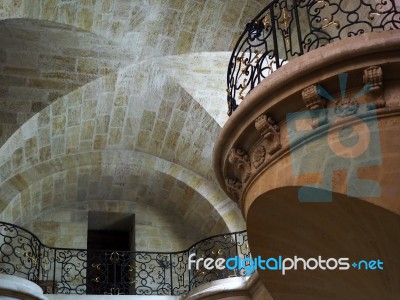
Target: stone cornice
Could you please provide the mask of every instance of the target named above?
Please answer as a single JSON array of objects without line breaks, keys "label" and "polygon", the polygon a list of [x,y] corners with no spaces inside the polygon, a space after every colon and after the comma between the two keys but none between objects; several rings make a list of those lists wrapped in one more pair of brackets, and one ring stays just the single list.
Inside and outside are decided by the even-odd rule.
[{"label": "stone cornice", "polygon": [[[338,73],[351,72],[356,74],[356,78],[349,81],[348,88],[353,89],[362,86],[362,72],[372,66],[383,66],[387,69],[394,70],[394,65],[400,61],[400,37],[399,30],[366,34],[335,42],[319,49],[314,50],[302,56],[295,59],[275,72],[262,82],[248,95],[223,128],[214,148],[214,169],[218,180],[223,188],[231,197],[235,198],[226,185],[226,178],[232,178],[234,173],[228,162],[229,151],[234,148],[240,148],[251,156],[251,152],[260,142],[260,133],[256,130],[254,122],[260,115],[264,114],[273,117],[279,127],[284,127],[286,113],[300,111],[308,109],[303,101],[301,92],[311,85],[322,82],[326,85],[331,87],[336,85]],[[284,139],[282,149],[271,155],[269,161],[257,167],[258,171],[272,163],[288,151],[287,144]],[[380,118],[384,115],[394,113],[397,105],[389,103],[387,109],[379,109],[378,113]],[[386,81],[393,80],[394,72],[389,72],[388,76],[384,76]],[[247,186],[255,174],[246,177]],[[242,191],[242,197],[246,188],[243,184]],[[262,149],[257,152],[262,153]]]}]

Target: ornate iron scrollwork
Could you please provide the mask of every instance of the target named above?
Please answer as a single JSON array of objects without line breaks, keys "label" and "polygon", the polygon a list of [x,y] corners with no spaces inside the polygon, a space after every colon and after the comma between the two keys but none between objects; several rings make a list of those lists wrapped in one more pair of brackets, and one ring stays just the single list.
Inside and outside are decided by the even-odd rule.
[{"label": "ornate iron scrollwork", "polygon": [[[337,40],[369,32],[384,30],[400,29],[400,12],[394,0],[357,0],[353,1],[341,0],[334,1],[330,0],[302,0],[298,1],[290,0],[273,0],[261,10],[259,14],[247,24],[234,49],[229,63],[227,75],[228,115],[231,115],[248,93],[265,78],[286,62],[305,53]],[[365,16],[361,11],[369,13]]]},{"label": "ornate iron scrollwork", "polygon": [[[231,271],[224,270],[223,272],[209,271],[203,268],[198,272],[188,268],[188,255],[195,252],[197,256],[217,258],[221,257],[228,258],[237,254],[243,257],[249,254],[248,249],[242,245],[247,241],[247,232],[241,232],[215,236],[202,240],[185,251],[170,253],[86,250],[78,249],[64,249],[48,247],[42,244],[36,236],[20,227],[0,221],[0,273],[19,276],[35,282],[43,288],[44,293],[71,294],[130,295],[182,295],[187,293],[193,288],[205,282],[220,278],[232,276]],[[235,274],[242,276],[241,270],[237,270]]]}]

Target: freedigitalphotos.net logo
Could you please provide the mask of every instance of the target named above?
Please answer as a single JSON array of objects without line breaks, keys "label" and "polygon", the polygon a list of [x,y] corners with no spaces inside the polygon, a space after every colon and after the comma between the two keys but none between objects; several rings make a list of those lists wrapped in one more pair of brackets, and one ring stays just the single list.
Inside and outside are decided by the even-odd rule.
[{"label": "freedigitalphotos.net logo", "polygon": [[193,267],[197,270],[204,268],[209,271],[216,269],[217,270],[222,270],[227,269],[231,271],[238,270],[244,270],[246,275],[250,275],[256,270],[280,271],[282,275],[286,275],[288,271],[295,270],[315,270],[319,269],[325,271],[329,271],[338,270],[343,271],[348,270],[352,267],[358,270],[383,270],[383,263],[380,259],[374,260],[361,260],[350,263],[350,258],[331,258],[325,259],[319,255],[317,258],[310,258],[306,259],[295,256],[292,258],[284,258],[281,256],[263,259],[259,256],[255,258],[247,257],[242,258],[237,256],[228,259],[222,258],[215,259],[210,257],[196,259],[196,254],[193,253],[189,255],[188,262],[188,269],[192,271]]},{"label": "freedigitalphotos.net logo", "polygon": [[[371,105],[358,104],[357,99],[368,93],[372,87],[368,83],[357,93],[352,97],[348,97],[346,90],[348,74],[339,74],[341,94],[341,99],[335,99],[321,86],[317,86],[318,95],[329,101],[335,103],[335,107],[292,113],[287,115],[289,145],[291,150],[291,159],[293,172],[298,176],[305,174],[322,174],[321,184],[301,186],[297,195],[300,202],[332,202],[332,180],[334,171],[347,171],[347,195],[353,197],[378,197],[381,192],[379,183],[370,179],[362,179],[357,176],[360,168],[380,165],[382,161],[378,125],[376,112]],[[321,119],[326,121],[327,125],[313,128],[310,124],[320,121]],[[335,129],[335,124],[345,119],[347,124]],[[363,118],[357,117],[364,114]]]}]

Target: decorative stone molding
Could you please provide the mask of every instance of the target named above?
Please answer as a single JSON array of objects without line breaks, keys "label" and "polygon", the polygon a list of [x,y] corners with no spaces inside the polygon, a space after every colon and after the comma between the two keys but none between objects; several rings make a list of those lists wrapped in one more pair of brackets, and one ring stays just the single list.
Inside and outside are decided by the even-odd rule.
[{"label": "decorative stone molding", "polygon": [[336,105],[335,110],[334,110],[336,115],[340,117],[347,117],[356,114],[359,108],[359,104],[356,99],[344,98],[346,99],[337,102]]},{"label": "decorative stone molding", "polygon": [[266,158],[266,150],[264,146],[262,145],[260,145],[255,148],[255,149],[252,156],[253,156],[253,161],[252,159],[253,165],[256,169],[263,164]]},{"label": "decorative stone molding", "polygon": [[242,192],[242,184],[238,179],[234,178],[229,178],[225,180],[225,181],[227,189],[228,192],[233,194],[237,200],[240,200]]},{"label": "decorative stone molding", "polygon": [[324,111],[325,105],[325,100],[319,95],[317,85],[312,85],[305,88],[302,92],[302,97],[304,102],[306,106],[310,111],[311,114],[314,119],[311,125],[313,129],[316,128],[326,123],[327,123],[327,114],[325,110]]},{"label": "decorative stone molding", "polygon": [[[373,33],[352,37],[353,42],[338,41],[307,54],[286,65],[283,71],[277,70],[277,75],[261,82],[251,93],[247,94],[245,104],[233,114],[224,126],[214,148],[214,167],[216,176],[222,187],[227,192],[226,178],[242,178],[241,173],[229,161],[230,150],[238,145],[247,150],[251,161],[251,175],[246,183],[242,181],[241,208],[246,219],[252,202],[263,189],[272,189],[281,184],[292,186],[308,184],[320,184],[321,177],[314,175],[319,172],[308,172],[300,177],[297,171],[304,166],[301,156],[298,160],[300,166],[296,171],[293,167],[293,153],[302,154],[302,149],[307,143],[326,146],[326,136],[332,132],[341,133],[341,128],[358,125],[358,118],[368,126],[377,121],[379,132],[372,127],[370,137],[380,134],[387,121],[398,123],[395,119],[400,111],[400,104],[397,94],[397,84],[400,79],[400,73],[394,71],[400,66],[400,52],[393,49],[400,49],[400,39],[397,31]],[[325,165],[329,161],[328,153],[316,153],[315,170],[321,169],[321,174],[326,171]],[[335,177],[343,175],[332,173],[336,180],[330,180],[339,193],[349,188]],[[319,118],[314,116],[319,112],[325,112],[327,123],[316,122],[312,127],[311,123]],[[364,106],[378,101],[376,107],[382,107],[386,101],[385,108],[367,112]],[[265,174],[274,179],[266,183],[259,178]],[[276,140],[282,148],[272,155]],[[381,148],[392,144],[389,136],[387,143],[381,142]],[[314,71],[304,73],[304,64]],[[266,154],[263,162],[263,152],[259,145],[265,146]],[[284,118],[288,114],[298,114],[292,117]],[[389,207],[386,203],[379,202],[379,205]],[[338,139],[334,141],[340,146],[342,142]],[[357,50],[351,45],[357,42]],[[341,146],[350,148],[350,143]],[[229,193],[230,197],[236,201],[233,194]],[[351,134],[350,129],[343,134]],[[305,156],[312,156],[308,151]],[[383,92],[384,101],[380,96]],[[276,118],[276,123],[270,117]],[[390,94],[388,89],[390,80]],[[323,121],[325,115],[321,115]]]},{"label": "decorative stone molding", "polygon": [[0,274],[0,299],[13,299],[36,300],[48,300],[43,294],[43,290],[37,285],[29,280],[12,275]]},{"label": "decorative stone molding", "polygon": [[320,109],[324,108],[325,104],[324,100],[321,97],[318,93],[317,86],[315,85],[311,85],[306,88],[302,91],[302,95],[303,101],[304,101],[307,108],[311,110]]},{"label": "decorative stone molding", "polygon": [[234,165],[237,169],[242,169],[242,182],[244,183],[247,181],[251,174],[251,167],[250,160],[249,156],[245,150],[238,148],[233,148],[230,150],[229,157],[229,162]]},{"label": "decorative stone molding", "polygon": [[370,109],[378,108],[382,108],[386,106],[386,102],[383,96],[383,74],[381,66],[372,66],[365,69],[363,75],[363,80],[364,84],[370,84],[371,86],[370,91],[366,95],[366,100]]},{"label": "decorative stone molding", "polygon": [[226,278],[204,283],[190,291],[183,299],[186,300],[227,299],[225,300],[232,299],[249,300],[256,299],[273,300],[272,296],[262,283],[257,271],[248,276]]},{"label": "decorative stone molding", "polygon": [[273,118],[262,113],[255,121],[255,127],[258,132],[263,136],[267,143],[266,148],[267,154],[271,155],[277,152],[281,148],[280,133],[280,129]]}]

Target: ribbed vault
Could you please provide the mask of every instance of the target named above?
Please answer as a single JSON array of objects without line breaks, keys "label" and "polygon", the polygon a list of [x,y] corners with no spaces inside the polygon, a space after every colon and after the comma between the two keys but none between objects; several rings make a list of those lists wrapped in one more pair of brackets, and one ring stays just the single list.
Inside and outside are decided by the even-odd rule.
[{"label": "ribbed vault", "polygon": [[[238,208],[217,186],[211,166],[211,159],[214,143],[226,118],[224,82],[228,54],[214,52],[232,49],[245,24],[259,11],[264,1],[191,1],[178,0],[122,1],[64,1],[60,0],[24,1],[13,2],[0,1],[0,34],[3,42],[0,48],[0,96],[2,119],[0,158],[0,197],[1,219],[25,225],[32,229],[47,228],[43,234],[51,243],[66,246],[66,240],[76,247],[79,243],[70,239],[56,239],[55,235],[68,236],[67,228],[85,228],[85,216],[89,210],[129,212],[140,216],[144,236],[154,231],[154,225],[144,220],[153,219],[166,227],[165,236],[179,236],[181,242],[178,247],[192,243],[211,234],[244,229],[244,221]],[[161,249],[157,243],[141,245],[142,249]],[[47,235],[53,227],[62,228],[65,224],[63,231],[53,231],[53,238]],[[161,230],[153,238],[162,236]]]},{"label": "ribbed vault", "polygon": [[192,230],[193,243],[200,237],[243,228],[241,216],[235,204],[228,199],[216,185],[210,164],[213,145],[220,128],[214,119],[164,70],[156,64],[143,63],[122,69],[119,73],[102,77],[62,97],[28,120],[4,145],[1,160],[1,185],[0,196],[4,210],[2,219],[20,223],[33,219],[44,211],[61,206],[65,207],[90,201],[131,201],[164,210],[166,214],[179,216],[180,220],[188,225],[186,230]]},{"label": "ribbed vault", "polygon": [[22,19],[8,19],[0,22],[0,68],[1,72],[0,77],[0,146],[11,136],[11,134],[32,116],[60,97],[100,77],[114,72],[120,67],[130,63],[135,55],[131,51],[127,52],[113,42],[89,32],[78,29],[69,25],[45,21]]}]

